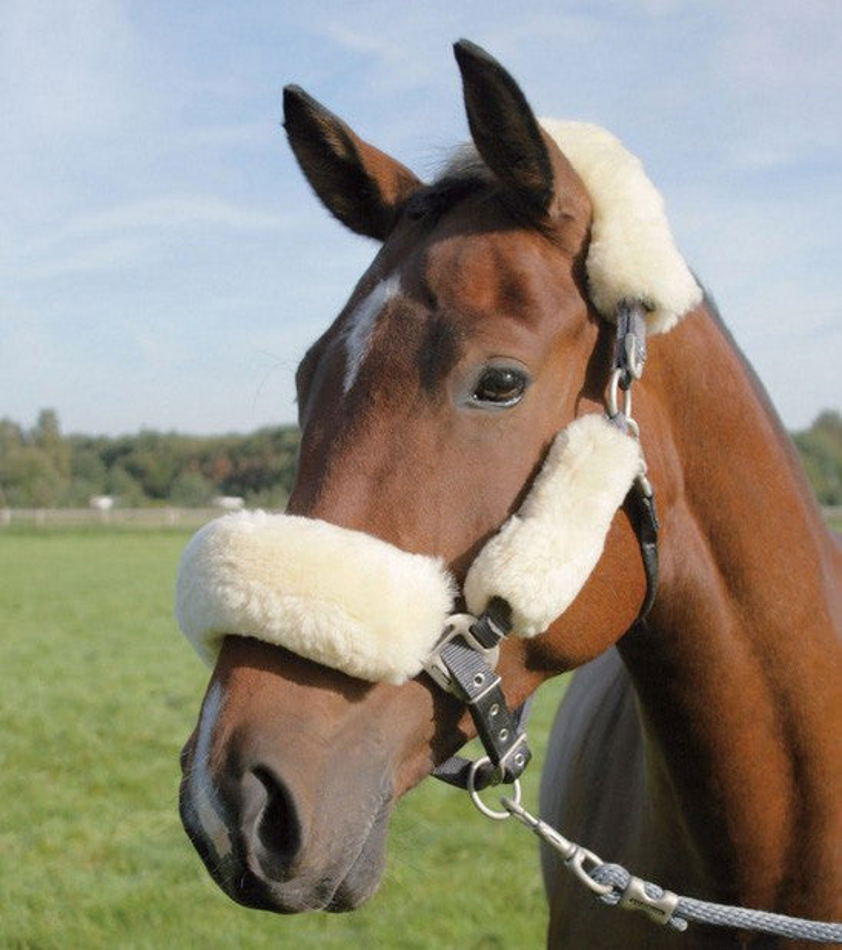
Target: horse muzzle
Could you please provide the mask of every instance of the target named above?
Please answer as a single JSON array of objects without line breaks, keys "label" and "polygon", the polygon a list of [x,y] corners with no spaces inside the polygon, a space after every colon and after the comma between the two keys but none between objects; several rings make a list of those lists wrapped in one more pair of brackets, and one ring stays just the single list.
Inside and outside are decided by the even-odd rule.
[{"label": "horse muzzle", "polygon": [[[414,722],[433,723],[431,692],[415,679],[429,667],[459,591],[455,579],[438,558],[407,552],[375,537],[310,518],[249,512],[213,521],[196,535],[185,550],[179,570],[176,611],[181,628],[201,657],[217,664],[196,731],[185,752],[180,802],[183,825],[215,881],[237,902],[282,913],[317,909],[350,910],[374,892],[383,871],[386,827],[395,785],[402,788],[428,773],[435,760],[428,745],[407,735]],[[467,574],[462,592],[470,612],[477,617],[497,598],[509,605],[516,636],[538,637],[577,595],[600,556],[613,517],[642,468],[639,443],[604,418],[590,414],[574,421],[558,435],[523,505],[486,544]],[[407,749],[424,750],[406,780],[399,764]],[[408,712],[413,686],[423,694],[415,713]],[[334,774],[339,762],[331,753],[341,753],[342,781]],[[260,641],[282,648],[268,656]]]},{"label": "horse muzzle", "polygon": [[[207,739],[220,704],[220,686],[214,685],[208,694],[198,728],[183,750],[179,805],[182,825],[213,879],[229,897],[241,905],[288,915],[310,910],[347,911],[361,905],[377,888],[384,868],[386,832],[392,797],[388,782],[377,782],[374,788],[358,789],[356,798],[345,799],[346,788],[333,784],[338,800],[332,803],[329,788],[317,803],[307,799],[305,778],[284,766],[283,751],[264,750],[247,736],[238,736],[235,750],[228,748],[226,767],[214,772],[210,761],[216,757]],[[352,814],[358,801],[360,814]]]}]

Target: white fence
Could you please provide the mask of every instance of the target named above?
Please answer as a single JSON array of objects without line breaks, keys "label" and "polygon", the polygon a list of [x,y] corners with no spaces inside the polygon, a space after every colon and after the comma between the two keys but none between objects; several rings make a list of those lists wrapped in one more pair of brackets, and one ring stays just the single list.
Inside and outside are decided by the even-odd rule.
[{"label": "white fence", "polygon": [[[207,522],[224,514],[222,508],[196,508],[157,507],[150,508],[98,510],[89,508],[71,509],[0,509],[0,529],[16,525],[40,528],[107,525],[118,527],[175,528],[195,529]],[[839,524],[842,520],[842,505],[822,508],[826,520]]]},{"label": "white fence", "polygon": [[41,509],[0,509],[0,530],[12,526],[24,526],[40,528],[105,525],[119,527],[165,528],[174,527],[193,529],[225,513],[221,508],[200,508],[150,507],[146,508],[115,508],[108,510],[98,510],[93,508]]}]

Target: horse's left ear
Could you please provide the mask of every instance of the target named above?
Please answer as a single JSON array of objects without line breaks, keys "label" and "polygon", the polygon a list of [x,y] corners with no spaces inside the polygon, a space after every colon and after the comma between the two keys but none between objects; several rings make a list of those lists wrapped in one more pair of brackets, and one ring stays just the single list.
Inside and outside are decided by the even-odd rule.
[{"label": "horse's left ear", "polygon": [[341,222],[357,233],[384,240],[393,225],[396,210],[421,184],[418,178],[403,165],[360,138],[345,123],[297,86],[291,85],[284,88],[284,124],[290,144],[302,170],[321,201]]},{"label": "horse's left ear", "polygon": [[541,129],[525,96],[515,81],[499,62],[479,46],[463,39],[453,46],[462,77],[466,111],[473,140],[482,158],[497,178],[535,213],[550,216],[558,209],[559,191],[559,173],[575,174],[558,147]]}]

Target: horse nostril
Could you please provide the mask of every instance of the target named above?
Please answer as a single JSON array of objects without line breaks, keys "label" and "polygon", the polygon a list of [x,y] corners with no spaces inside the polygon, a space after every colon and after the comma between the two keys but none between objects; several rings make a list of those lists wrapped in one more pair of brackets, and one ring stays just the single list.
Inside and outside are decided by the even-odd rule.
[{"label": "horse nostril", "polygon": [[267,768],[255,767],[243,777],[243,797],[242,826],[247,839],[264,875],[274,880],[285,880],[301,846],[301,828],[292,796],[282,781]]}]

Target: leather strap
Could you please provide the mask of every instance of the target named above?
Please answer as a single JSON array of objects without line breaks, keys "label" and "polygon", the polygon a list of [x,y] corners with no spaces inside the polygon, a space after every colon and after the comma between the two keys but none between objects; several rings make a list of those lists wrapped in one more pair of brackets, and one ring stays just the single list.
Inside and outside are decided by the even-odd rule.
[{"label": "leather strap", "polygon": [[636,480],[627,498],[628,510],[638,541],[646,579],[646,589],[643,601],[636,622],[644,620],[652,608],[657,592],[659,577],[659,562],[658,539],[659,526],[654,495],[649,485]]}]

